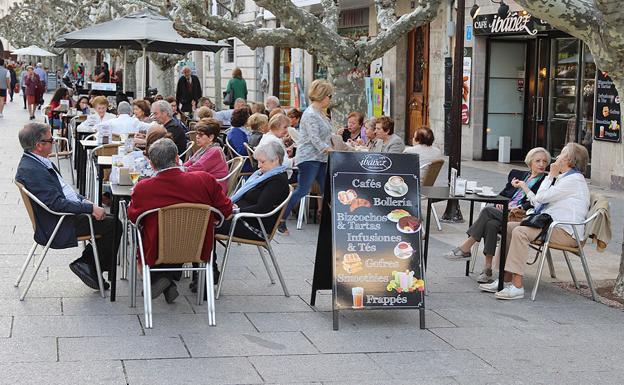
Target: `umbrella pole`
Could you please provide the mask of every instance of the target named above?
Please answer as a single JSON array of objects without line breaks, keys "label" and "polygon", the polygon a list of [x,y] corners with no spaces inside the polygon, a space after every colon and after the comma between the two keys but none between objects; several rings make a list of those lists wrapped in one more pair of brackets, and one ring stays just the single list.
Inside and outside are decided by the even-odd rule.
[{"label": "umbrella pole", "polygon": [[123,67],[122,86],[122,91],[124,95],[126,92],[126,85],[127,73],[126,75],[127,69],[127,47],[124,47],[123,50]]},{"label": "umbrella pole", "polygon": [[142,82],[143,96],[144,100],[147,95],[147,91],[146,82],[147,81],[146,76],[147,66],[146,49],[146,45],[142,43],[143,57],[143,61]]}]

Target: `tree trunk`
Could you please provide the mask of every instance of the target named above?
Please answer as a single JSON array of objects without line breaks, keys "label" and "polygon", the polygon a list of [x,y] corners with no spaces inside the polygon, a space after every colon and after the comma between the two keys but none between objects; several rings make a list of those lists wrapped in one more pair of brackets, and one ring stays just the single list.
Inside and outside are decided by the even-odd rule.
[{"label": "tree trunk", "polygon": [[[613,294],[614,294],[621,298],[624,298],[624,241],[622,245],[621,257],[618,278],[617,276],[613,290]],[[615,73],[610,73],[612,79],[620,97],[620,111],[624,113],[624,71],[619,71]],[[624,124],[624,121],[620,122]],[[624,228],[623,231],[624,234]]]},{"label": "tree trunk", "polygon": [[334,57],[334,62],[328,62],[328,69],[329,79],[334,86],[334,91],[331,108],[332,110],[332,122],[335,127],[342,127],[346,126],[347,116],[350,112],[357,111],[364,113],[367,111],[364,83],[365,71],[357,67],[352,63],[345,60],[336,62]]}]

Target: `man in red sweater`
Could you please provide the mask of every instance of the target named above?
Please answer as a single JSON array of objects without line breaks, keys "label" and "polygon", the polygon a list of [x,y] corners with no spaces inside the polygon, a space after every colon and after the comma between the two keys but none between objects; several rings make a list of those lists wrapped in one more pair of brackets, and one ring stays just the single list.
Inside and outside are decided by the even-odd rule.
[{"label": "man in red sweater", "polygon": [[[227,218],[232,214],[232,202],[224,193],[221,187],[209,173],[201,171],[193,172],[184,172],[179,166],[178,150],[175,143],[170,139],[164,138],[153,143],[149,150],[148,157],[153,169],[157,172],[154,177],[142,180],[134,187],[128,211],[128,217],[133,223],[144,212],[156,208],[160,208],[179,203],[197,203],[209,205],[217,209]],[[143,218],[143,244],[147,265],[153,266],[158,256],[158,217],[156,213]],[[177,287],[173,281],[179,280],[181,272],[152,272],[152,299],[156,298],[163,293],[167,302],[172,303],[178,295]],[[202,259],[208,261],[212,252],[214,225],[215,218],[211,217],[211,221],[208,226],[202,253]],[[177,265],[168,267],[181,267]]]}]

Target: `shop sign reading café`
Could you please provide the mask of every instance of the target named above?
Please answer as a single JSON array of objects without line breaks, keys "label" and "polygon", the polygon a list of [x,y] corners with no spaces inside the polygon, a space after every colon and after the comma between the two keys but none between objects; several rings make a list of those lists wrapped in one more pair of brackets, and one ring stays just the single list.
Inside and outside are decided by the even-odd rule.
[{"label": "shop sign reading caf\u00e9", "polygon": [[550,25],[543,20],[533,17],[525,11],[517,11],[515,12],[510,12],[505,18],[501,18],[498,14],[479,15],[474,19],[473,23],[474,35],[489,35],[527,34],[533,36],[539,32],[551,29]]}]

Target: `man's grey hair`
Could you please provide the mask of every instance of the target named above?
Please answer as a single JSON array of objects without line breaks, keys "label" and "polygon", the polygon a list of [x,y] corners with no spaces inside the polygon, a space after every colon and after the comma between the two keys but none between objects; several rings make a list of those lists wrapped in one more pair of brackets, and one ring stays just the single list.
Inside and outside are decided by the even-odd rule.
[{"label": "man's grey hair", "polygon": [[151,106],[152,110],[157,107],[159,111],[165,113],[168,117],[172,117],[173,115],[173,110],[170,104],[165,100],[159,100],[154,102]]},{"label": "man's grey hair", "polygon": [[267,97],[265,102],[265,106],[270,107],[268,106],[273,105],[275,106],[271,108],[276,108],[280,106],[280,101],[278,97],[272,95]]},{"label": "man's grey hair", "polygon": [[19,141],[24,151],[34,151],[36,144],[40,142],[44,137],[46,133],[51,130],[50,126],[46,124],[42,123],[36,123],[35,122],[26,124],[19,132],[18,135]]},{"label": "man's grey hair", "polygon": [[161,138],[153,143],[149,148],[148,153],[148,157],[156,171],[177,166],[176,157],[178,154],[178,150],[176,145],[170,138]]},{"label": "man's grey hair", "polygon": [[131,105],[127,102],[125,101],[123,101],[118,104],[117,109],[118,115],[124,114],[131,115],[132,113],[132,109]]},{"label": "man's grey hair", "polygon": [[184,72],[188,70],[188,71],[192,71],[190,67],[187,65],[182,68],[182,72]]},{"label": "man's grey hair", "polygon": [[40,68],[44,67],[43,66],[43,64],[41,63],[37,63],[36,66]]},{"label": "man's grey hair", "polygon": [[273,141],[264,144],[256,148],[254,152],[254,156],[257,160],[258,155],[264,155],[267,159],[272,161],[277,159],[279,164],[282,164],[285,154],[283,147],[278,143]]}]

